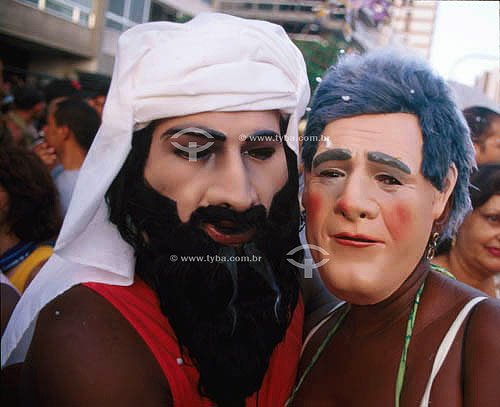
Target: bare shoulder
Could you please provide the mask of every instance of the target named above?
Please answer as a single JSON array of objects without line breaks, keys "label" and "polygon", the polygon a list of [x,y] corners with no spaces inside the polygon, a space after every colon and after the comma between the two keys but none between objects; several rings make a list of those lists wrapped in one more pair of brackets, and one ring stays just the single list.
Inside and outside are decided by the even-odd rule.
[{"label": "bare shoulder", "polygon": [[115,405],[171,405],[171,398],[167,380],[152,353],[140,336],[124,317],[105,299],[87,287],[78,285],[72,288],[46,305],[40,313],[31,345],[23,368],[22,393],[26,405],[69,405],[73,406],[86,405],[100,406]]},{"label": "bare shoulder", "polygon": [[500,341],[497,339],[500,338],[500,300],[492,298],[488,298],[476,306],[470,319],[468,330],[468,339],[478,344],[483,341],[488,344],[490,343],[498,348],[499,351],[498,356],[500,361]]},{"label": "bare shoulder", "polygon": [[6,284],[2,283],[0,285],[0,291],[1,313],[0,328],[2,336],[12,313],[20,297],[18,292],[12,287]]},{"label": "bare shoulder", "polygon": [[[490,341],[491,338],[498,338],[500,334],[500,300],[488,296],[484,293],[478,290],[460,282],[449,278],[438,273],[430,273],[428,280],[428,285],[429,289],[427,297],[429,300],[423,305],[431,308],[428,313],[433,315],[434,318],[438,318],[444,314],[449,315],[453,320],[469,301],[478,297],[488,297],[480,302],[470,311],[465,323],[467,327],[466,330],[467,340],[470,345],[478,346],[480,341]],[[496,340],[495,344],[500,347],[500,341]]]},{"label": "bare shoulder", "polygon": [[[486,294],[478,290],[444,275],[436,272],[430,272],[426,281],[425,289],[419,309],[420,319],[420,323],[417,328],[417,332],[422,332],[426,334],[430,334],[435,333],[437,328],[443,330],[443,335],[457,317],[460,312],[468,302],[474,298],[487,296]],[[466,319],[470,319],[470,314]],[[478,310],[474,309],[474,313]],[[480,303],[476,308],[481,305]]]},{"label": "bare shoulder", "polygon": [[498,406],[500,398],[500,389],[498,385],[498,379],[500,375],[500,333],[500,301],[492,298],[488,298],[477,305],[472,313],[465,333],[464,360],[464,406],[479,406],[490,407]]},{"label": "bare shoulder", "polygon": [[430,296],[434,305],[443,304],[447,303],[455,307],[461,307],[471,299],[480,296],[487,296],[485,293],[454,279],[434,271],[429,273],[426,284],[426,289],[429,288]]},{"label": "bare shoulder", "polygon": [[474,354],[474,358],[479,358],[482,354],[485,358],[483,362],[488,363],[495,361],[499,375],[500,373],[500,342],[498,338],[500,338],[500,300],[489,297],[476,305],[469,315],[466,327],[465,338],[466,351],[470,351]]}]

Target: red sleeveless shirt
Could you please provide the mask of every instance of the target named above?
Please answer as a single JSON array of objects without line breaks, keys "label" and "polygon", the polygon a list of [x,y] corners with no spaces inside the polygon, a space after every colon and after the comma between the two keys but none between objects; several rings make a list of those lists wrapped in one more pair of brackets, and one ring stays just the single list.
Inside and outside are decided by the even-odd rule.
[{"label": "red sleeveless shirt", "polygon": [[[192,407],[213,406],[213,402],[200,396],[197,389],[199,374],[185,354],[183,362],[175,334],[167,319],[161,312],[158,298],[151,288],[136,276],[134,284],[130,286],[120,286],[97,283],[85,283],[84,285],[101,295],[120,311],[141,336],[151,350],[162,369],[169,384],[171,390],[174,406]],[[264,377],[262,385],[258,393],[258,406],[272,407],[283,406],[290,394],[294,385],[302,342],[302,330],[304,315],[304,305],[300,296],[293,317],[284,339],[275,349],[271,357],[268,370]],[[256,407],[256,393],[246,400],[246,407]]]}]

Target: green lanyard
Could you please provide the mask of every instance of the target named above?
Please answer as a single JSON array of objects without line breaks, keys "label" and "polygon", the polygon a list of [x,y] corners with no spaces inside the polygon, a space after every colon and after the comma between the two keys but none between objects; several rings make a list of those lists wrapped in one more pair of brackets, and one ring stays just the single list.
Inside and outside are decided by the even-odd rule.
[{"label": "green lanyard", "polygon": [[425,281],[424,281],[418,291],[409,317],[407,327],[403,350],[398,371],[396,382],[395,403],[395,407],[399,407],[400,401],[400,395],[402,390],[406,368],[407,356],[409,345],[411,338],[415,320],[416,314],[420,300],[421,294],[425,285]]},{"label": "green lanyard", "polygon": [[[396,381],[395,400],[395,407],[399,407],[400,403],[400,395],[402,390],[406,368],[407,356],[409,346],[415,321],[416,314],[420,300],[421,295],[425,285],[425,281],[424,281],[418,291],[411,311],[409,316],[405,338],[403,351],[401,357]],[[285,407],[289,407],[297,392],[305,379],[307,375],[314,365],[333,335],[338,329],[340,325],[350,310],[350,304],[347,304],[343,312],[335,324],[314,355],[311,361],[307,367],[293,391],[290,397],[285,404]],[[454,276],[442,267],[431,264],[430,267],[434,270],[442,273],[451,278],[455,279]]]},{"label": "green lanyard", "polygon": [[322,343],[314,355],[311,361],[302,375],[299,381],[295,387],[291,395],[285,404],[285,407],[288,407],[293,400],[297,392],[300,388],[307,375],[314,365],[319,357],[326,346],[330,339],[337,330],[350,309],[350,304],[346,304],[345,308],[343,312],[337,321],[332,329]]}]

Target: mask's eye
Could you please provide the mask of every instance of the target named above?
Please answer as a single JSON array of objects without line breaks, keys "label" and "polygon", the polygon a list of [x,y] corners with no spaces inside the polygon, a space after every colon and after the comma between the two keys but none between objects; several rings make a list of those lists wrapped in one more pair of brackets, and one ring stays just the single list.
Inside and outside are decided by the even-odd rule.
[{"label": "mask's eye", "polygon": [[490,223],[494,224],[495,225],[500,225],[500,215],[489,215],[485,216],[486,220]]},{"label": "mask's eye", "polygon": [[203,145],[190,146],[180,145],[176,146],[175,150],[175,154],[185,159],[192,161],[205,160],[209,158],[213,152],[210,147],[204,148],[206,146],[202,144]]},{"label": "mask's eye", "polygon": [[275,152],[275,148],[269,147],[263,147],[259,148],[256,148],[250,149],[244,152],[243,154],[247,155],[253,158],[260,160],[266,160],[272,157],[272,156]]},{"label": "mask's eye", "polygon": [[319,175],[321,177],[331,178],[335,178],[344,176],[344,173],[338,170],[334,169],[328,169],[321,171]]},{"label": "mask's eye", "polygon": [[392,176],[387,174],[381,174],[376,176],[376,179],[380,182],[386,185],[402,185],[402,184],[399,180]]}]

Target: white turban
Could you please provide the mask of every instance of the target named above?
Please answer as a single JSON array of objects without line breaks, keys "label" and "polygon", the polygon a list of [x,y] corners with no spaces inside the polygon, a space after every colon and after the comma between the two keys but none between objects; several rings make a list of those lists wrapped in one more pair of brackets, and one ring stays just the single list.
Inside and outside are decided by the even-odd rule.
[{"label": "white turban", "polygon": [[133,129],[155,119],[180,116],[208,111],[233,111],[278,110],[290,116],[286,140],[291,149],[298,153],[297,126],[309,100],[310,92],[303,56],[280,26],[264,21],[248,20],[222,14],[210,13],[200,15],[185,24],[165,22],[148,23],[134,27],[121,35],[109,94],[104,108],[102,125],[81,169],[70,206],[52,256],[24,293],[13,314],[1,343],[1,366],[24,360],[33,332],[38,313],[47,303],[76,284],[92,281],[118,285],[131,285],[134,279],[134,261],[133,250],[120,236],[115,226],[109,222],[104,195],[123,164],[130,150]]}]

